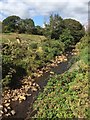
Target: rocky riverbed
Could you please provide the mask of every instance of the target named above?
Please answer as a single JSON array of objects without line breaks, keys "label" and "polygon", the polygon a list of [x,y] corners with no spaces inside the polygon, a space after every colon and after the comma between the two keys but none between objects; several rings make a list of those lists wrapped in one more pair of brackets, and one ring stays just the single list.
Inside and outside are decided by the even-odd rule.
[{"label": "rocky riverbed", "polygon": [[[22,80],[22,84],[21,88],[13,89],[12,90],[10,89],[9,88],[4,91],[3,90],[2,97],[2,104],[0,106],[0,116],[6,119],[7,118],[11,116],[13,116],[17,115],[17,111],[14,109],[14,105],[12,105],[16,102],[19,102],[16,104],[21,104],[29,98],[31,98],[29,97],[33,98],[33,94],[36,93],[38,92],[36,91],[40,91],[41,87],[36,80],[37,79],[43,76],[43,74],[45,74],[49,72],[50,75],[53,75],[54,73],[51,68],[54,68],[58,66],[59,63],[60,65],[60,63],[68,61],[68,52],[64,55],[65,54],[63,54],[59,56],[56,56],[54,60],[51,60],[51,64],[49,64],[45,67],[44,67],[41,69],[40,70],[38,69],[34,74],[35,79],[32,79],[30,76],[26,77]],[[72,54],[71,51],[69,54],[74,55],[78,54],[76,52],[76,51],[73,50]],[[29,106],[29,103],[28,104]]]}]

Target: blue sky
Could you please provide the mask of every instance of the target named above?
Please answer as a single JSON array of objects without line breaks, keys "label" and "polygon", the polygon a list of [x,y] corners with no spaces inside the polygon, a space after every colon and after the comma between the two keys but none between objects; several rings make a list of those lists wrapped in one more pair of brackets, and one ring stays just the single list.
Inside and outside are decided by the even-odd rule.
[{"label": "blue sky", "polygon": [[87,23],[88,17],[88,0],[46,0],[48,1],[44,0],[0,0],[0,19],[1,21],[7,17],[11,15],[16,15],[24,19],[25,18],[32,18],[34,20],[35,24],[35,25],[39,25],[43,26],[43,24],[49,17],[51,13],[57,13],[63,18],[71,18],[75,19],[79,21],[83,24]]},{"label": "blue sky", "polygon": [[35,23],[35,25],[39,25],[42,26],[44,22],[44,16],[34,16],[33,19]]}]

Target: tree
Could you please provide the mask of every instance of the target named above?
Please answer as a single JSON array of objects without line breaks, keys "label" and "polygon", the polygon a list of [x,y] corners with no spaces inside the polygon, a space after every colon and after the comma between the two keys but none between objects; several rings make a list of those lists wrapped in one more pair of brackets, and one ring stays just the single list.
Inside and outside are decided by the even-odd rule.
[{"label": "tree", "polygon": [[79,41],[84,35],[85,34],[85,30],[81,23],[80,22],[73,19],[65,19],[64,21],[65,27],[69,29],[71,33],[72,37],[73,35],[74,41],[75,43]]},{"label": "tree", "polygon": [[61,34],[64,27],[63,20],[58,14],[54,14],[56,15],[51,15],[50,17],[49,24],[46,24],[45,27],[45,32],[46,30],[45,35],[47,36],[51,38],[51,39],[56,38],[54,39],[58,39],[60,35]]},{"label": "tree", "polygon": [[38,25],[37,27],[36,25],[34,31],[33,29],[33,34],[39,35],[43,35],[44,29]]},{"label": "tree", "polygon": [[19,33],[31,33],[29,34],[33,33],[33,31],[35,28],[34,21],[31,19],[21,19],[18,24],[19,28]]},{"label": "tree", "polygon": [[18,28],[18,22],[20,21],[20,17],[16,16],[11,16],[7,17],[7,18],[3,20],[2,25],[2,31],[5,32],[16,32]]},{"label": "tree", "polygon": [[61,42],[63,42],[65,45],[66,50],[72,43],[73,45],[74,40],[73,36],[72,36],[70,31],[67,27],[66,30],[65,28],[59,38]]}]

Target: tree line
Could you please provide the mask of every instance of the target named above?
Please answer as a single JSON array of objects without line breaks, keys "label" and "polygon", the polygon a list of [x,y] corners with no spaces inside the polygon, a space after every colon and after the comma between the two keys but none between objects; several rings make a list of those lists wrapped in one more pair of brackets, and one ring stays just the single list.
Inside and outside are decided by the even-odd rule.
[{"label": "tree line", "polygon": [[43,28],[40,26],[35,26],[35,24],[33,20],[33,19],[30,18],[26,19],[22,19],[18,16],[10,16],[3,20],[2,23],[2,32],[5,33],[15,32],[18,33],[35,34],[36,35],[43,35],[51,39],[61,39],[61,41],[65,42],[67,40],[68,45],[69,43],[68,39],[72,40],[71,41],[76,43],[77,42],[84,36],[85,32],[84,26],[78,21],[73,19],[64,19],[60,16],[57,14],[53,14],[55,15],[50,15],[49,20],[49,22],[47,23],[45,23],[45,27]]}]

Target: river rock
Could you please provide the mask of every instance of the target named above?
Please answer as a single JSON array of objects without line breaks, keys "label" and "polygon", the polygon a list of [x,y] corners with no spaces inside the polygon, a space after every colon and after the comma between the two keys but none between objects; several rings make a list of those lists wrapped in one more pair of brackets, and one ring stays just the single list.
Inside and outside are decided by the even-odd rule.
[{"label": "river rock", "polygon": [[3,109],[3,105],[0,105],[0,110]]},{"label": "river rock", "polygon": [[54,74],[54,72],[52,71],[50,71],[50,74]]},{"label": "river rock", "polygon": [[31,76],[30,77],[29,75],[28,80],[31,80]]},{"label": "river rock", "polygon": [[3,114],[4,113],[1,109],[0,112],[0,114]]},{"label": "river rock", "polygon": [[4,99],[4,103],[7,103],[9,101],[5,100]]},{"label": "river rock", "polygon": [[4,115],[7,116],[7,117],[12,115],[9,113],[8,113]]},{"label": "river rock", "polygon": [[24,96],[20,96],[19,99],[24,100],[26,100],[26,97]]},{"label": "river rock", "polygon": [[16,112],[13,110],[11,112],[12,115],[15,115]]},{"label": "river rock", "polygon": [[51,67],[54,67],[56,65],[53,63],[52,62]]},{"label": "river rock", "polygon": [[33,92],[36,91],[38,90],[34,87],[32,87],[32,90]]},{"label": "river rock", "polygon": [[60,62],[61,61],[57,61],[58,65]]},{"label": "river rock", "polygon": [[43,71],[39,71],[40,74],[43,74]]},{"label": "river rock", "polygon": [[38,74],[37,77],[40,77],[42,75]]},{"label": "river rock", "polygon": [[32,84],[31,80],[28,84],[29,84],[30,87]]},{"label": "river rock", "polygon": [[35,84],[37,83],[33,83],[33,86],[37,85]]},{"label": "river rock", "polygon": [[74,51],[74,55],[77,55],[76,51],[75,53]]},{"label": "river rock", "polygon": [[10,102],[10,99],[7,101]]},{"label": "river rock", "polygon": [[7,108],[10,104],[11,103],[6,103],[5,105]]},{"label": "river rock", "polygon": [[31,94],[26,94],[26,96],[31,96]]},{"label": "river rock", "polygon": [[67,58],[64,58],[64,61],[67,61]]},{"label": "river rock", "polygon": [[12,108],[8,107],[6,108],[9,110]]},{"label": "river rock", "polygon": [[4,107],[4,112],[7,113],[7,109],[5,108]]}]

